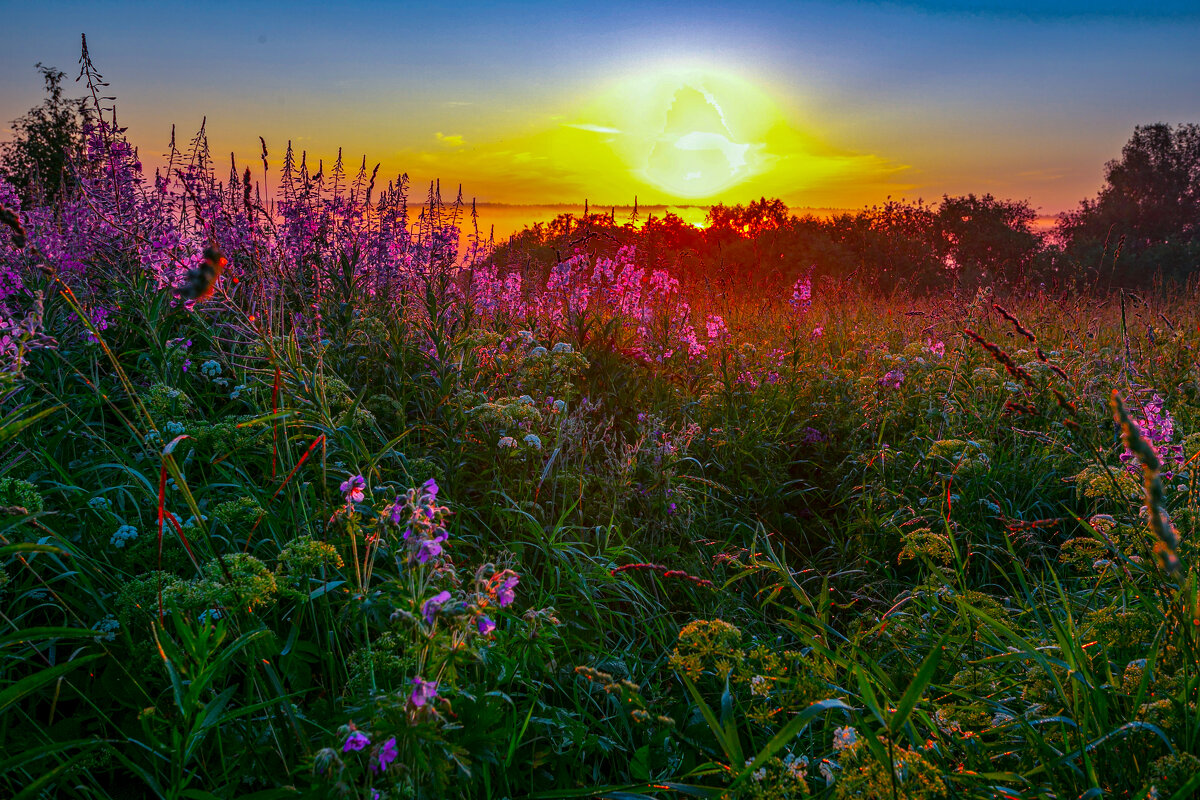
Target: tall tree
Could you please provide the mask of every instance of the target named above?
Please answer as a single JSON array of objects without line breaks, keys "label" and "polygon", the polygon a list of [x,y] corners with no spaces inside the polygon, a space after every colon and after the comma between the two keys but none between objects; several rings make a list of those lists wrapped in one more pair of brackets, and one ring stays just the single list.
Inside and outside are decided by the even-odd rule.
[{"label": "tall tree", "polygon": [[89,119],[91,109],[84,99],[67,99],[62,84],[66,73],[40,63],[36,65],[44,79],[46,98],[43,103],[12,123],[13,139],[0,145],[0,176],[15,186],[28,204],[48,204],[54,201],[63,187],[69,187],[73,181],[69,168],[70,160],[81,154],[85,126]]},{"label": "tall tree", "polygon": [[[1153,270],[1182,278],[1200,268],[1200,124],[1171,125],[1160,123],[1137,127],[1124,148],[1120,159],[1110,161],[1105,167],[1105,184],[1095,199],[1083,201],[1078,209],[1061,216],[1059,231],[1067,251],[1077,264],[1099,270],[1101,276],[1119,282],[1144,282]],[[1122,253],[1119,264],[1114,260],[1119,246]]]}]

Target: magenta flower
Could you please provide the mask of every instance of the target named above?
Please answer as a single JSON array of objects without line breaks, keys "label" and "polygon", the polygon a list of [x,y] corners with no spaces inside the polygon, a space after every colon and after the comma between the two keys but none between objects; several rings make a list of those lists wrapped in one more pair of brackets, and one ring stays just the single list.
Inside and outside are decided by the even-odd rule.
[{"label": "magenta flower", "polygon": [[412,682],[413,688],[409,698],[416,707],[422,707],[429,703],[437,697],[437,682],[429,682],[425,681],[419,677],[415,677]]},{"label": "magenta flower", "polygon": [[362,502],[365,497],[364,489],[366,484],[362,475],[354,475],[349,478],[340,485],[340,490],[346,497],[347,502],[352,503]]},{"label": "magenta flower", "polygon": [[349,736],[343,746],[343,752],[346,753],[353,751],[361,751],[370,744],[370,739],[360,731],[355,730]]},{"label": "magenta flower", "polygon": [[424,602],[422,606],[422,613],[427,624],[432,624],[434,617],[451,598],[451,594],[444,590]]},{"label": "magenta flower", "polygon": [[422,485],[425,491],[431,501],[436,499],[439,489],[438,485],[434,479],[430,478]]},{"label": "magenta flower", "polygon": [[481,635],[490,635],[496,628],[496,623],[488,617],[482,615],[477,618],[477,626],[478,630]]},{"label": "magenta flower", "polygon": [[498,604],[502,607],[506,607],[514,601],[515,597],[515,588],[519,582],[520,578],[516,573],[511,570],[506,570],[498,575],[492,580],[497,581],[496,594]]},{"label": "magenta flower", "polygon": [[380,747],[376,755],[375,760],[371,765],[372,772],[383,772],[398,757],[398,750],[395,737],[391,737]]}]

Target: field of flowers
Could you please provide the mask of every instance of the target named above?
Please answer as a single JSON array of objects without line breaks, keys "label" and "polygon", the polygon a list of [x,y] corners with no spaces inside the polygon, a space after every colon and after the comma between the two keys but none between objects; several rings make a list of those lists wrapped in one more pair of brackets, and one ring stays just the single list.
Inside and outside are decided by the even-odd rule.
[{"label": "field of flowers", "polygon": [[202,135],[170,152],[170,168],[148,177],[119,127],[92,125],[71,186],[48,205],[29,204],[0,182],[0,367],[0,791],[5,797],[118,798],[523,798],[1187,798],[1200,789],[1200,607],[1196,463],[1200,456],[1200,312],[1194,287],[1090,296],[1040,289],[873,296],[850,282],[801,275],[779,291],[717,289],[650,260],[636,243],[601,252],[586,228],[547,272],[507,264],[473,228],[469,208],[436,195],[410,208],[408,184],[337,164],[314,169],[289,149],[267,196],[273,153],[220,179]]}]

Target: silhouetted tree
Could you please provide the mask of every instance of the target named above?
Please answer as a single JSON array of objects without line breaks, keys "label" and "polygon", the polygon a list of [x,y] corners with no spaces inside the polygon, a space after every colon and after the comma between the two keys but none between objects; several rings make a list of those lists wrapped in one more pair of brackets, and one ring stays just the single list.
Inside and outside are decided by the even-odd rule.
[{"label": "silhouetted tree", "polygon": [[968,288],[990,280],[1001,279],[1014,284],[1023,280],[1042,246],[1042,237],[1031,228],[1037,215],[1027,202],[998,200],[988,193],[981,196],[969,195],[944,198],[935,217],[947,263],[956,269],[960,283]]},{"label": "silhouetted tree", "polygon": [[72,179],[68,166],[71,159],[79,155],[83,146],[83,130],[90,116],[91,108],[84,99],[65,98],[62,83],[66,73],[52,67],[45,66],[39,62],[37,68],[43,76],[47,96],[43,103],[12,123],[14,138],[0,146],[0,175],[13,184],[29,203],[52,203],[62,187],[71,185]]},{"label": "silhouetted tree", "polygon": [[[1200,124],[1171,125],[1160,123],[1138,127],[1123,149],[1121,158],[1105,165],[1105,184],[1095,199],[1084,200],[1078,209],[1061,216],[1059,231],[1068,255],[1082,268],[1097,270],[1101,279],[1119,283],[1143,283],[1156,271],[1170,277],[1185,277],[1200,267]],[[1114,258],[1120,249],[1119,264]]]}]

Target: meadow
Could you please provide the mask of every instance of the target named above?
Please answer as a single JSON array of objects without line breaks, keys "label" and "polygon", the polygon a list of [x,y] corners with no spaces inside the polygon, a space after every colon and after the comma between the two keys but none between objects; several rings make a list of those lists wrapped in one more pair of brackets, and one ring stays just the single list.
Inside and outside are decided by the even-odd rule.
[{"label": "meadow", "polygon": [[1189,798],[1200,788],[1200,607],[1196,462],[1200,457],[1200,309],[1193,283],[1088,292],[1041,282],[975,282],[922,291],[798,268],[774,281],[731,281],[674,269],[629,224],[570,218],[555,223],[571,250],[520,258],[475,231],[468,204],[442,201],[436,187],[418,204],[402,177],[387,184],[368,168],[312,167],[289,148],[281,166],[263,143],[262,165],[216,167],[202,135],[170,151],[170,168],[148,177],[121,129],[99,113],[54,202],[32,203],[1,182],[2,416],[0,430],[0,784],[6,797],[711,798]]}]

